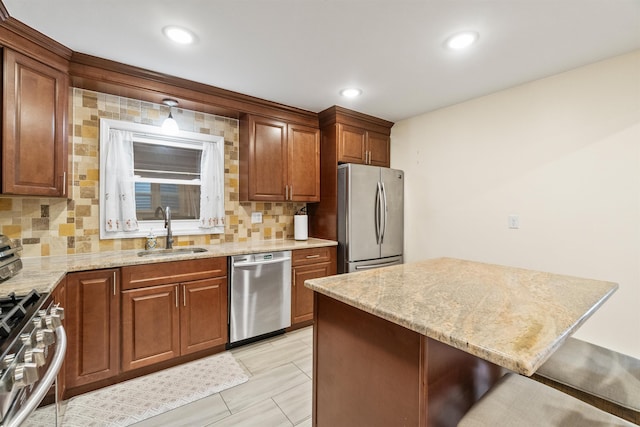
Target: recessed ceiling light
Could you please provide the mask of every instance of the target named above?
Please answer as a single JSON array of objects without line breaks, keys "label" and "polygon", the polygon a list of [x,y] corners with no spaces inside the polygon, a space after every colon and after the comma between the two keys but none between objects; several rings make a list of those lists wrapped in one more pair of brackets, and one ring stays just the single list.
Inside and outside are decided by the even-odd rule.
[{"label": "recessed ceiling light", "polygon": [[445,45],[450,49],[455,50],[459,50],[464,49],[470,46],[476,42],[479,37],[478,33],[470,31],[465,31],[453,35],[446,40]]},{"label": "recessed ceiling light", "polygon": [[194,43],[196,38],[194,34],[190,31],[186,29],[180,27],[174,26],[167,26],[162,30],[166,37],[175,42],[181,44],[190,44]]},{"label": "recessed ceiling light", "polygon": [[357,97],[362,94],[362,90],[361,89],[353,88],[347,88],[340,91],[340,95],[341,95],[348,98],[353,98]]}]

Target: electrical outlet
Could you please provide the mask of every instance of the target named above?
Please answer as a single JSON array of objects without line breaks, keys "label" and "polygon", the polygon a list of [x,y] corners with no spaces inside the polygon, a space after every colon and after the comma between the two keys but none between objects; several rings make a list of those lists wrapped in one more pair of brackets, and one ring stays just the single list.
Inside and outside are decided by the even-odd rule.
[{"label": "electrical outlet", "polygon": [[519,215],[518,215],[513,214],[508,216],[508,228],[513,229],[519,229],[520,227]]},{"label": "electrical outlet", "polygon": [[261,223],[263,222],[262,213],[263,212],[252,212],[251,217],[251,222],[252,224]]}]

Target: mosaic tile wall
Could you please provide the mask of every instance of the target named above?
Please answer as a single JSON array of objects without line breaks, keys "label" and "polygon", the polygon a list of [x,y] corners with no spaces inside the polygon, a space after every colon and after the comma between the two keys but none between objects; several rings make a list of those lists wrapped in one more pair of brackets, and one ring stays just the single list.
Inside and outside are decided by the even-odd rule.
[{"label": "mosaic tile wall", "polygon": [[[145,238],[99,240],[99,118],[108,118],[160,126],[169,113],[168,107],[161,105],[80,89],[72,88],[70,95],[71,122],[69,148],[69,172],[72,178],[69,189],[70,199],[13,197],[0,196],[0,232],[14,239],[21,239],[23,247],[22,257],[44,256],[144,248]],[[225,197],[226,225],[224,234],[187,236],[174,236],[174,245],[196,245],[257,240],[293,238],[293,215],[304,203],[283,203],[239,202],[238,156],[239,148],[239,125],[237,120],[229,118],[175,108],[171,112],[182,130],[223,136],[225,141]],[[251,224],[250,218],[253,211],[263,212],[263,224]],[[164,238],[158,237],[159,246],[164,244]]]}]

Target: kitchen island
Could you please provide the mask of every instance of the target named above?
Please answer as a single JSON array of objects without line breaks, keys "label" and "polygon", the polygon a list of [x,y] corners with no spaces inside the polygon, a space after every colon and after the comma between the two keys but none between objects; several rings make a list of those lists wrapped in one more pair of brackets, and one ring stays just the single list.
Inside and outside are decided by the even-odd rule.
[{"label": "kitchen island", "polygon": [[316,321],[314,330],[313,423],[318,426],[362,425],[373,426],[454,426],[465,412],[508,370],[529,376],[616,291],[618,284],[594,280],[447,258],[442,258],[380,269],[310,280],[304,284],[314,290]]}]

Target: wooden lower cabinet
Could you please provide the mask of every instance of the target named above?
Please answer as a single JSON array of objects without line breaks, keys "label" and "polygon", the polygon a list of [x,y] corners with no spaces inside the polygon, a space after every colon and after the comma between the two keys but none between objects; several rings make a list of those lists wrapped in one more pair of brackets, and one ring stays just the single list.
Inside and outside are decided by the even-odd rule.
[{"label": "wooden lower cabinet", "polygon": [[181,337],[181,354],[188,354],[227,343],[227,277],[208,279],[182,284],[183,298],[183,304],[180,311]]},{"label": "wooden lower cabinet", "polygon": [[313,291],[304,286],[305,281],[311,279],[324,277],[336,274],[337,268],[336,247],[322,247],[309,249],[295,250],[292,254],[292,305],[291,310],[292,322],[292,326],[308,323],[313,320],[314,316],[313,303]]},{"label": "wooden lower cabinet", "polygon": [[[123,267],[122,316],[122,368],[123,372],[152,365],[178,357],[224,345],[227,341],[227,293],[226,258],[215,258],[189,261]],[[176,283],[176,277],[182,280]]]},{"label": "wooden lower cabinet", "polygon": [[165,285],[126,291],[122,292],[122,369],[125,371],[149,365],[177,357],[180,353],[179,345],[180,341],[178,300],[178,285]]},{"label": "wooden lower cabinet", "polygon": [[119,269],[108,269],[68,274],[66,288],[65,325],[68,338],[67,355],[65,361],[65,371],[66,387],[76,387],[116,376],[119,372],[120,312]]}]

